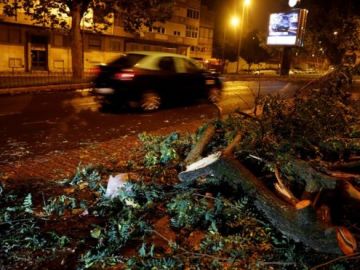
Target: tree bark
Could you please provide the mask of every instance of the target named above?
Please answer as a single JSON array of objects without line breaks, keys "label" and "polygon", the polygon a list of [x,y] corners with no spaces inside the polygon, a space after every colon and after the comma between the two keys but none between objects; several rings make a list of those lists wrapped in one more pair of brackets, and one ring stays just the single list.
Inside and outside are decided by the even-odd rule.
[{"label": "tree bark", "polygon": [[[179,173],[179,179],[183,181],[191,181],[200,176],[213,175],[222,179],[226,179],[229,184],[235,188],[240,187],[246,194],[254,199],[256,207],[265,214],[274,227],[280,230],[281,232],[295,241],[301,242],[317,251],[334,254],[340,254],[344,251],[341,246],[344,241],[339,238],[339,232],[349,232],[344,228],[334,227],[318,219],[315,209],[309,203],[302,208],[296,208],[278,197],[270,190],[244,166],[237,160],[231,156],[217,154],[207,157],[205,162],[197,162],[202,165],[198,167],[191,165],[187,171]],[[356,241],[354,245],[356,248]]]},{"label": "tree bark", "polygon": [[290,159],[285,163],[280,165],[280,170],[286,178],[293,178],[294,180],[305,184],[305,192],[313,193],[317,192],[321,189],[335,189],[337,180],[337,178],[329,176],[314,169],[308,162],[299,159],[293,158],[295,159]]},{"label": "tree bark", "polygon": [[215,133],[215,125],[213,124],[209,124],[205,131],[203,133],[199,140],[191,150],[185,160],[185,163],[188,164],[195,162],[196,160],[201,158],[201,155],[208,144],[211,140]]},{"label": "tree bark", "polygon": [[72,67],[73,79],[82,79],[84,76],[84,62],[83,41],[80,24],[82,17],[82,8],[81,4],[77,1],[72,1],[71,15],[72,21],[71,30],[70,35],[71,33],[71,49]]}]

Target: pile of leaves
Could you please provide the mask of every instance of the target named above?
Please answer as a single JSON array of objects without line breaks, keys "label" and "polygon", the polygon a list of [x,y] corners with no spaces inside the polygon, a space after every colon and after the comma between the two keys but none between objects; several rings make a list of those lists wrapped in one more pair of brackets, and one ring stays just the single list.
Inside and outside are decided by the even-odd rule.
[{"label": "pile of leaves", "polygon": [[[108,169],[97,166],[80,166],[72,178],[60,181],[55,184],[30,183],[19,189],[13,189],[10,181],[0,184],[0,269],[105,269],[305,269],[354,269],[357,257],[337,259],[327,254],[319,254],[281,235],[255,207],[251,198],[222,179],[209,176],[192,183],[178,183],[177,174],[185,168],[184,159],[205,130],[205,126],[192,135],[182,135],[175,133],[165,136],[139,135],[144,147],[144,160],[129,161],[126,166]],[[293,100],[282,100],[275,96],[263,96],[258,105],[262,112],[261,116],[249,115],[239,112],[222,121],[215,121],[216,134],[207,147],[204,155],[223,149],[241,131],[243,137],[235,152],[236,156],[251,167],[259,177],[266,179],[278,162],[285,164],[294,157],[319,164],[336,160],[345,160],[360,152],[356,143],[359,136],[359,120],[354,112],[347,90],[350,85],[351,75],[348,70],[340,70],[317,82],[315,90],[302,89]],[[120,172],[135,172],[112,199],[105,195],[108,176]],[[351,221],[354,229],[359,233],[358,222]]]}]

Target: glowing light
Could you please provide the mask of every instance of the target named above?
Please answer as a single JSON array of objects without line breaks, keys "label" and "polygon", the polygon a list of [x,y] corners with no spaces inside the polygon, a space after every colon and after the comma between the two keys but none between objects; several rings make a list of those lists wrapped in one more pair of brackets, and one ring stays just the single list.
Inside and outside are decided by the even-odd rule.
[{"label": "glowing light", "polygon": [[288,3],[289,6],[292,7],[296,6],[299,1],[300,0],[289,0]]},{"label": "glowing light", "polygon": [[236,27],[240,24],[240,20],[239,17],[234,15],[235,16],[231,17],[230,22],[231,26],[235,28]]}]

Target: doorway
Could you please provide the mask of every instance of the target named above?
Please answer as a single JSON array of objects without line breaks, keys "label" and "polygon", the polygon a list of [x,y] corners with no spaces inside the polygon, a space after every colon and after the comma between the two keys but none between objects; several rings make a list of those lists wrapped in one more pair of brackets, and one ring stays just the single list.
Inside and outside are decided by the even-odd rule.
[{"label": "doorway", "polygon": [[48,37],[46,36],[40,36],[32,35],[30,39],[31,45],[30,52],[31,50],[31,70],[40,71],[44,71],[48,70]]}]

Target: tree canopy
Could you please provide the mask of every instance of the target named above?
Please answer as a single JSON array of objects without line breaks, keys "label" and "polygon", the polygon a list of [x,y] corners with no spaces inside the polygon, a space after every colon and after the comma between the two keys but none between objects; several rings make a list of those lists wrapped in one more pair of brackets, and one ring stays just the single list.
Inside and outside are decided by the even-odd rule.
[{"label": "tree canopy", "polygon": [[[360,47],[360,2],[351,0],[318,0],[320,1],[302,0],[300,7],[310,10],[307,22],[307,50],[321,50],[330,61],[333,64],[338,64],[340,63],[345,52],[349,50],[358,50]],[[324,14],[326,11],[326,17]]]},{"label": "tree canopy", "polygon": [[[44,0],[35,1],[29,0],[8,1],[4,7],[4,13],[10,16],[15,16],[17,11],[21,9],[32,19],[34,24],[47,27],[58,28],[70,31],[71,35],[72,63],[74,77],[79,78],[83,77],[84,68],[83,58],[81,29],[80,25],[82,21],[90,20],[93,25],[93,30],[98,29],[102,30],[112,23],[114,16],[117,15],[122,19],[124,29],[129,32],[136,32],[144,26],[150,27],[154,22],[158,21],[163,22],[171,17],[172,13],[172,8],[174,0],[119,0],[115,1],[111,0],[58,0],[60,1]],[[92,16],[88,17],[86,15],[92,12]],[[71,23],[68,19],[71,18]]]},{"label": "tree canopy", "polygon": [[245,38],[243,47],[241,51],[241,57],[245,59],[248,64],[249,68],[249,70],[252,64],[256,64],[267,60],[270,56],[269,54],[264,47],[262,47],[261,37],[259,35],[258,31],[255,30],[248,33]]},{"label": "tree canopy", "polygon": [[14,16],[19,9],[23,9],[26,15],[30,16],[35,24],[61,28],[70,30],[71,26],[67,24],[67,20],[72,14],[76,8],[80,8],[80,14],[82,19],[89,11],[93,11],[94,19],[94,24],[110,24],[114,14],[119,15],[123,20],[125,30],[132,32],[139,30],[143,26],[150,26],[156,21],[165,21],[171,17],[173,0],[156,0],[148,1],[142,0],[138,1],[126,0],[115,1],[109,0],[62,0],[58,1],[44,0],[39,1],[25,0],[20,0],[16,1],[8,1],[4,7],[5,15]]}]

